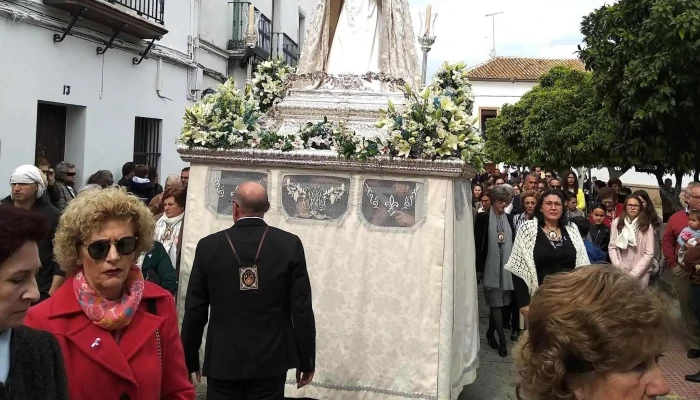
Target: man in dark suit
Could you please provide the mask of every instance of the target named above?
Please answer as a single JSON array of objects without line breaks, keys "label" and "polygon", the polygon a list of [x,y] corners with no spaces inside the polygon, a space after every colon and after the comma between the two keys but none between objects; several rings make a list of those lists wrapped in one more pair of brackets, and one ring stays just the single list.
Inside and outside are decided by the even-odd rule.
[{"label": "man in dark suit", "polygon": [[287,370],[297,368],[297,387],[301,388],[312,381],[315,368],[315,322],[311,299],[311,290],[302,243],[297,236],[267,225],[262,219],[270,206],[265,188],[256,182],[247,182],[240,185],[234,194],[233,209],[234,226],[203,238],[197,246],[185,302],[185,313],[182,329],[182,339],[188,371],[201,379],[198,351],[201,345],[204,327],[209,322],[202,375],[208,377],[207,400],[272,400],[283,399]]}]

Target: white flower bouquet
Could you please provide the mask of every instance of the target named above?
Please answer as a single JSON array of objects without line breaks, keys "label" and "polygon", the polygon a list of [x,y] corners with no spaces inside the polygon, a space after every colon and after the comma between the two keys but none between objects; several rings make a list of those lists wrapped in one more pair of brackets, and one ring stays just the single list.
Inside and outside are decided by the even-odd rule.
[{"label": "white flower bouquet", "polygon": [[266,113],[270,110],[277,99],[285,97],[286,93],[288,89],[284,82],[285,78],[293,72],[293,68],[287,65],[283,59],[277,59],[275,60],[268,60],[261,63],[254,74],[251,83],[251,93],[253,97],[258,103],[261,112]]},{"label": "white flower bouquet", "polygon": [[244,96],[235,88],[233,80],[229,80],[218,88],[215,93],[208,96],[185,110],[184,121],[182,132],[179,138],[179,142],[192,147],[219,148],[230,148],[253,147],[258,138],[260,130],[259,120],[262,115],[256,103],[251,96]]}]

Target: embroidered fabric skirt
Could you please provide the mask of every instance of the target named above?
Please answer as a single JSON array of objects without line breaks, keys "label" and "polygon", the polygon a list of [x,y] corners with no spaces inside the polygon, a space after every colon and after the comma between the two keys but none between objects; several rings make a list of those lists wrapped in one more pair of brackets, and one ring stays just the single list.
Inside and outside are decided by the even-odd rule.
[{"label": "embroidered fabric skirt", "polygon": [[484,288],[484,293],[486,302],[489,307],[501,307],[509,305],[511,301],[510,298],[511,294],[511,290],[504,291],[499,288]]}]

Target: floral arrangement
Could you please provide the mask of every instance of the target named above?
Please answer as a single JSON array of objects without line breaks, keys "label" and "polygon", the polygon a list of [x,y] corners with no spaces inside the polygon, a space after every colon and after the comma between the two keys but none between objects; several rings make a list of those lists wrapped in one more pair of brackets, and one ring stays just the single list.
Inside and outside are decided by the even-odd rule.
[{"label": "floral arrangement", "polygon": [[399,112],[390,101],[387,110],[383,110],[384,117],[376,126],[388,129],[390,135],[391,155],[399,157],[431,159],[446,158],[459,158],[477,168],[483,167],[481,137],[473,125],[474,121],[470,114],[473,103],[470,87],[464,76],[465,65],[461,64],[453,66],[445,64],[437,74],[434,83],[419,92],[414,91],[409,84],[405,86],[406,103],[403,111]]},{"label": "floral arrangement", "polygon": [[473,111],[474,99],[471,87],[467,77],[468,75],[466,64],[462,62],[451,64],[445,62],[442,66],[436,73],[433,80],[432,87],[441,91],[447,96],[451,98],[455,105],[464,109],[467,114],[471,116]]},{"label": "floral arrangement", "polygon": [[285,151],[308,149],[334,150],[342,157],[365,160],[372,157],[386,155],[393,157],[428,159],[459,158],[477,168],[483,167],[482,138],[473,125],[474,121],[472,117],[473,97],[466,75],[466,66],[462,63],[452,65],[445,63],[437,73],[432,84],[419,92],[414,90],[407,83],[404,90],[407,101],[401,112],[390,102],[377,126],[388,130],[388,139],[358,136],[343,123],[330,122],[326,117],[320,122],[310,122],[301,127],[296,134],[286,136],[261,129],[260,120],[265,112],[271,108],[275,101],[285,96],[291,70],[281,59],[262,63],[243,96],[235,86],[231,78],[213,93],[185,110],[184,123],[179,142],[191,147],[220,148],[252,148]]},{"label": "floral arrangement", "polygon": [[294,70],[282,59],[263,61],[258,67],[251,81],[251,93],[253,97],[258,103],[261,112],[266,113],[271,109],[275,101],[285,96],[288,88],[284,81]]},{"label": "floral arrangement", "polygon": [[260,127],[259,120],[262,115],[255,100],[249,95],[244,96],[234,85],[233,79],[229,79],[212,94],[207,96],[199,102],[186,109],[183,119],[184,123],[179,142],[192,147],[219,148],[232,148],[251,147],[259,135]]}]

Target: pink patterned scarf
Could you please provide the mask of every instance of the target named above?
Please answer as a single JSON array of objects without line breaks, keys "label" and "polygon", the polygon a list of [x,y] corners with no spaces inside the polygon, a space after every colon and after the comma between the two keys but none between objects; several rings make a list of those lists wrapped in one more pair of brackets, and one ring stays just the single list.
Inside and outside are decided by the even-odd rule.
[{"label": "pink patterned scarf", "polygon": [[79,303],[84,312],[93,323],[106,330],[110,331],[119,330],[128,326],[138,307],[143,295],[144,287],[144,279],[140,269],[136,266],[132,266],[129,271],[125,285],[127,290],[120,299],[115,301],[107,300],[99,296],[87,281],[83,270],[80,270],[75,276],[73,284],[74,292]]}]

